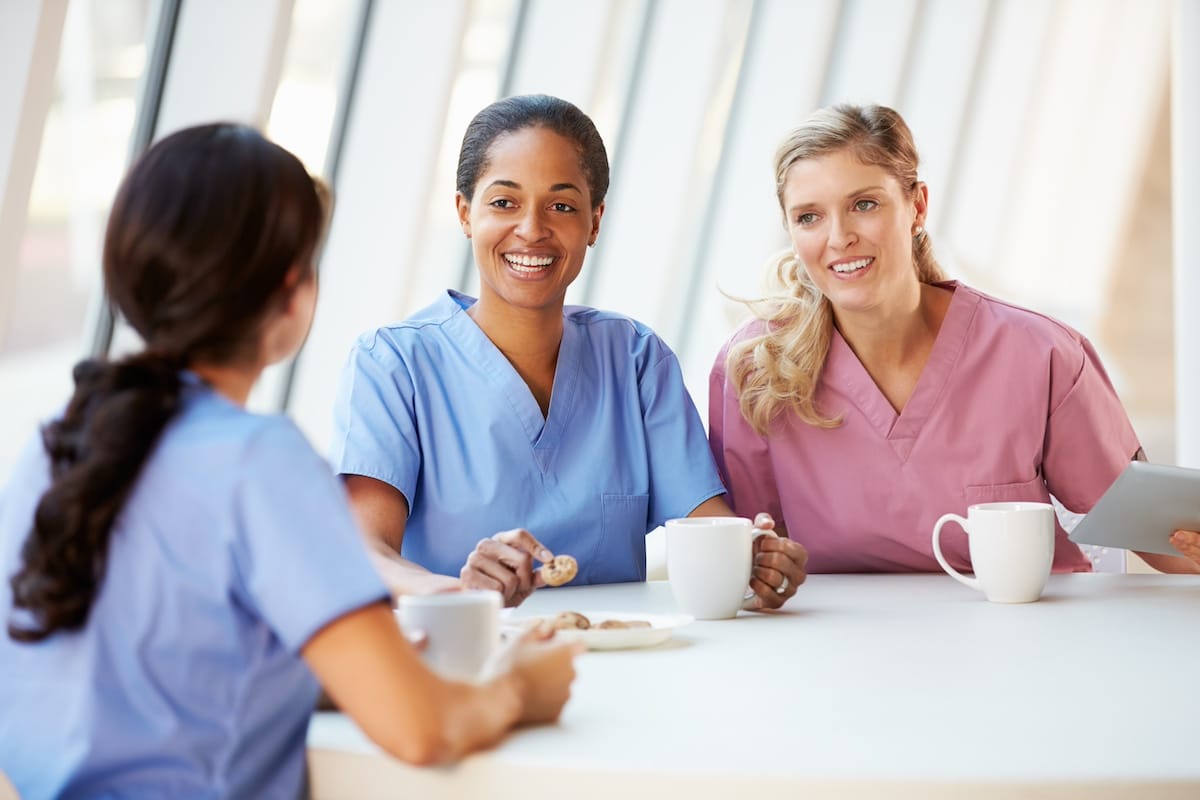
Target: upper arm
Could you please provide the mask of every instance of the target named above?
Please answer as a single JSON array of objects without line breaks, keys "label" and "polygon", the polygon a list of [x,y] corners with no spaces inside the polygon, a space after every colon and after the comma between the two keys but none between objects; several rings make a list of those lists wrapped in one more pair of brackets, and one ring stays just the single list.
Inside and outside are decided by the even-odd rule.
[{"label": "upper arm", "polygon": [[385,482],[361,475],[344,475],[343,479],[355,517],[362,531],[371,539],[384,542],[396,552],[400,552],[403,541],[409,509],[407,500],[399,490]]},{"label": "upper arm", "polygon": [[360,340],[353,349],[340,377],[334,412],[334,433],[330,455],[336,473],[348,476],[361,476],[390,485],[403,500],[406,508],[415,491],[422,466],[422,449],[418,426],[415,390],[408,367],[401,353],[389,347],[389,343],[378,337],[371,342]]},{"label": "upper arm", "polygon": [[649,510],[649,521],[657,526],[668,518],[683,516],[698,504],[724,492],[710,449],[701,419],[684,382],[678,360],[665,344],[652,336],[653,346],[648,349],[649,362],[638,383],[650,463],[651,504]]},{"label": "upper arm", "polygon": [[1077,359],[1072,363],[1066,358],[1052,362],[1052,370],[1073,372],[1064,377],[1071,379],[1063,396],[1051,410],[1047,421],[1043,458],[1043,476],[1050,492],[1071,511],[1086,514],[1140,449],[1139,442],[1126,413],[1096,353],[1085,339],[1080,339]]},{"label": "upper arm", "polygon": [[742,415],[739,399],[726,380],[724,365],[725,350],[722,350],[710,374],[709,435],[713,456],[727,491],[726,500],[735,513],[750,517],[762,511],[771,514],[780,528],[784,525],[784,520],[767,439],[757,433]]}]

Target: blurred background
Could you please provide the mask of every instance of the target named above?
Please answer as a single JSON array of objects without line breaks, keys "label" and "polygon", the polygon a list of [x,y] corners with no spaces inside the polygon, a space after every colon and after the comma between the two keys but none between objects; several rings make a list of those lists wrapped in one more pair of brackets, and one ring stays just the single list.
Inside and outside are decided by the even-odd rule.
[{"label": "blurred background", "polygon": [[295,363],[272,369],[255,391],[254,407],[288,411],[323,452],[329,439],[336,378],[355,335],[428,305],[447,286],[473,292],[477,279],[454,213],[454,165],[463,130],[474,112],[503,95],[541,91],[570,99],[593,117],[607,144],[614,174],[601,236],[568,300],[625,312],[653,326],[679,354],[696,405],[705,414],[707,374],[719,345],[746,314],[729,296],[755,297],[764,290],[763,263],[786,242],[774,194],[771,157],[784,133],[817,106],[843,101],[884,103],[900,110],[914,130],[931,196],[929,230],[943,264],[955,279],[1073,324],[1096,344],[1152,460],[1174,464],[1176,453],[1171,209],[1171,29],[1174,4],[1165,0],[266,0],[3,0],[0,4],[0,400],[0,483],[38,420],[53,412],[69,393],[69,366],[88,353],[128,349],[135,341],[107,312],[100,298],[100,242],[110,199],[130,159],[150,141],[185,125],[221,118],[255,123],[335,184],[338,210],[321,265],[321,297],[312,335]]}]

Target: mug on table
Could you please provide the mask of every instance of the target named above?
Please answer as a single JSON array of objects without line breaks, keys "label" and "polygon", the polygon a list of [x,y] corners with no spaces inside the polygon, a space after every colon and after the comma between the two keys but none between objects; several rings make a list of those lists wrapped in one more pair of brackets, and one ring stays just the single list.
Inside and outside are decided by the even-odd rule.
[{"label": "mug on table", "polygon": [[[967,519],[955,514],[945,514],[937,520],[933,529],[932,542],[935,557],[945,571],[964,585],[983,592],[989,601],[1000,603],[1024,603],[1036,601],[1041,595],[1050,573],[1054,555],[1055,513],[1051,504],[1036,502],[997,502],[969,506]],[[951,521],[957,522],[968,536],[969,555],[975,577],[968,577],[958,572],[948,563],[941,550],[940,536],[943,525]]]},{"label": "mug on table", "polygon": [[667,520],[666,525],[668,581],[680,610],[702,620],[734,618],[745,601],[754,595],[748,588],[753,564],[753,541],[761,535],[776,536],[772,531],[755,528],[751,520],[739,517],[693,517]]}]

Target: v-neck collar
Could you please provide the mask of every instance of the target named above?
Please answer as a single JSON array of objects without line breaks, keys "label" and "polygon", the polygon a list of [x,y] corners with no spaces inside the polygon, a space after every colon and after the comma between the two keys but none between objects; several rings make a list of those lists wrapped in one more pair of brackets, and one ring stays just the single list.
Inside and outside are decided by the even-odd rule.
[{"label": "v-neck collar", "polygon": [[886,439],[902,462],[907,459],[921,431],[933,412],[960,356],[981,297],[953,281],[936,284],[953,290],[953,295],[929,355],[911,395],[901,412],[897,413],[836,327],[832,331],[830,347],[821,381],[849,398],[880,435]]},{"label": "v-neck collar", "polygon": [[553,455],[562,437],[567,421],[574,406],[574,397],[578,381],[580,332],[565,316],[548,411],[545,418],[531,390],[513,366],[466,311],[476,299],[451,290],[448,296],[459,308],[449,321],[472,359],[504,396],[531,445],[536,460],[543,473],[548,472]]}]

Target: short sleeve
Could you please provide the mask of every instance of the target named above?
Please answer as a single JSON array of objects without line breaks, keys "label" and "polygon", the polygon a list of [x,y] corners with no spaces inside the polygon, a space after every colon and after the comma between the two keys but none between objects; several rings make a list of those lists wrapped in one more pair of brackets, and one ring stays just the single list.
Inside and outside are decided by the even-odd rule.
[{"label": "short sleeve", "polygon": [[411,508],[421,465],[420,444],[416,426],[411,379],[400,358],[379,341],[376,334],[363,337],[356,343],[341,374],[335,407],[334,434],[331,459],[338,474],[370,477],[387,483],[402,493]]},{"label": "short sleeve", "polygon": [[371,562],[351,514],[341,484],[292,423],[282,419],[259,432],[249,444],[238,478],[236,505],[238,528],[233,546],[238,588],[243,600],[263,618],[289,650],[297,652],[317,630],[344,614],[390,596]]},{"label": "short sleeve", "polygon": [[[1052,409],[1047,423],[1043,460],[1044,478],[1050,493],[1074,513],[1088,512],[1134,456],[1140,445],[1126,413],[1095,351],[1086,339],[1080,338],[1079,345],[1082,358],[1073,364],[1053,362],[1052,369],[1062,372],[1075,368],[1076,373],[1061,401]],[[1054,375],[1051,382],[1057,382],[1060,376]]]},{"label": "short sleeve", "polygon": [[752,518],[759,512],[769,513],[778,523],[784,521],[767,440],[758,434],[743,417],[736,392],[728,384],[725,365],[728,348],[727,344],[719,353],[710,373],[709,386],[709,437],[711,450],[722,480],[727,490],[729,506],[739,515]]},{"label": "short sleeve", "polygon": [[677,358],[666,345],[654,336],[654,347],[650,348],[650,361],[639,380],[639,391],[650,458],[650,490],[649,522],[653,526],[663,525],[667,519],[685,516],[706,500],[725,492],[715,467],[699,414],[686,387]]}]

